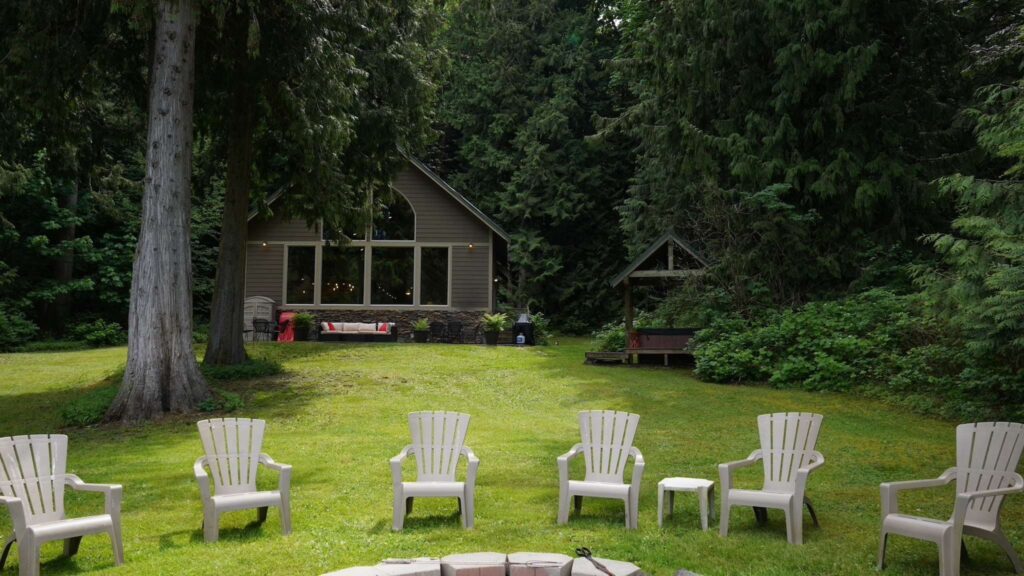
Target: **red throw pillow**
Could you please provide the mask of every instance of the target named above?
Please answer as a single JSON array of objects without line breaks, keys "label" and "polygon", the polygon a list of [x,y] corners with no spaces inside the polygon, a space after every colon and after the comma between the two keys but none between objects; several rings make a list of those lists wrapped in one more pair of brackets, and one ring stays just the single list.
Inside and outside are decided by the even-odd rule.
[{"label": "red throw pillow", "polygon": [[382,323],[378,325],[378,331],[382,333],[388,333],[389,329],[388,323]]}]

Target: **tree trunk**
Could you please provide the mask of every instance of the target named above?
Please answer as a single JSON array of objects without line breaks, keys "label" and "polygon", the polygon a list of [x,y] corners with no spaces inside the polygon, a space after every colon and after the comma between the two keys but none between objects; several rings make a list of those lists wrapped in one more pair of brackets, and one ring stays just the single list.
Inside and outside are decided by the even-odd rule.
[{"label": "tree trunk", "polygon": [[193,134],[195,12],[192,0],[158,0],[156,4],[155,49],[151,68],[145,187],[142,202],[142,221],[135,255],[130,299],[128,359],[122,386],[106,416],[128,423],[157,417],[166,412],[186,412],[195,410],[201,402],[209,397],[209,391],[198,366],[192,344],[192,278],[190,244],[191,191],[190,186]]},{"label": "tree trunk", "polygon": [[244,3],[236,9],[229,11],[226,27],[226,40],[233,65],[231,109],[228,121],[226,189],[217,267],[211,312],[209,341],[204,360],[206,364],[225,365],[238,364],[247,361],[243,337],[244,319],[244,283],[248,213],[251,183],[255,126],[256,94],[252,88],[249,75],[251,70],[248,43],[249,9]]}]

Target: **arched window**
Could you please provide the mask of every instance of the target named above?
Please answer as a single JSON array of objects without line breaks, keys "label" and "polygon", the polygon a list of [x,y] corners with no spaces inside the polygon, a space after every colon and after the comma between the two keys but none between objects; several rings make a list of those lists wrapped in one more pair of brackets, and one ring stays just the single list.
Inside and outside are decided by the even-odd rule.
[{"label": "arched window", "polygon": [[415,240],[415,214],[411,205],[401,193],[392,189],[385,193],[374,195],[374,214],[372,236],[372,240]]}]

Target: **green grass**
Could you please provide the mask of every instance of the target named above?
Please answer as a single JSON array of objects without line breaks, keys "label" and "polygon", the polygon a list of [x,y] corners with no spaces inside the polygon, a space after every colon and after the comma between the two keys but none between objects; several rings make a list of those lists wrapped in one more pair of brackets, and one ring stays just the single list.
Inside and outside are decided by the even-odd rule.
[{"label": "green grass", "polygon": [[[243,397],[247,405],[233,414],[269,420],[265,449],[275,460],[293,465],[294,534],[282,538],[276,513],[262,526],[252,525],[256,512],[225,515],[219,544],[204,545],[200,531],[201,511],[191,465],[202,452],[192,418],[174,418],[132,429],[104,426],[70,430],[70,469],[88,481],[123,483],[126,566],[114,569],[106,536],[87,537],[75,559],[61,559],[59,543],[43,548],[44,574],[315,574],[387,558],[488,550],[569,552],[576,546],[589,546],[600,556],[633,561],[653,575],[671,575],[681,567],[706,575],[872,574],[877,545],[880,481],[934,477],[954,461],[953,423],[920,417],[870,401],[839,395],[703,384],[679,369],[583,366],[586,341],[563,341],[560,346],[532,349],[431,345],[260,345],[252,353],[282,362],[283,374],[227,383],[224,388]],[[771,512],[768,526],[757,527],[749,510],[735,509],[729,538],[699,531],[694,495],[679,495],[677,516],[659,530],[656,524],[656,484],[661,477],[683,475],[718,480],[716,463],[743,458],[757,446],[756,414],[790,410],[813,411],[826,415],[819,446],[828,464],[811,478],[809,490],[822,521],[821,530],[806,524],[804,547],[787,546],[781,513]],[[409,441],[405,413],[426,408],[471,412],[469,443],[481,459],[475,530],[460,530],[454,501],[419,500],[403,534],[391,533],[391,481],[387,460]],[[637,443],[648,462],[641,495],[640,530],[627,533],[621,505],[589,499],[567,527],[555,525],[558,489],[555,459],[578,439],[575,413],[587,408],[613,408],[641,414]],[[70,352],[0,355],[0,435],[51,432],[60,428],[60,407],[115,373],[124,361],[124,348]],[[893,538],[888,575],[931,575],[937,573],[937,551],[929,544]],[[993,545],[969,539],[971,561],[964,564],[964,575],[1010,574],[1009,564]],[[900,502],[906,512],[942,517],[951,513],[952,492],[910,495]],[[1024,496],[1009,501],[1002,516],[1012,542],[1024,553]],[[101,498],[75,494],[69,498],[71,515],[101,511]],[[755,487],[760,469],[744,472],[740,486]],[[9,531],[9,518],[0,510],[0,530]],[[270,487],[277,478],[267,473],[263,480]],[[15,574],[16,560],[2,573]]]}]

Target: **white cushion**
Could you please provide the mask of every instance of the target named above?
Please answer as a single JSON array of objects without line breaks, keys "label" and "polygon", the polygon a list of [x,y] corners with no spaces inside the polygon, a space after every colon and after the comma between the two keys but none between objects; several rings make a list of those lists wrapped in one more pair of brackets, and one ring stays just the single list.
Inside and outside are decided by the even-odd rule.
[{"label": "white cushion", "polygon": [[377,328],[376,323],[359,323],[358,333],[372,333],[376,332]]}]

